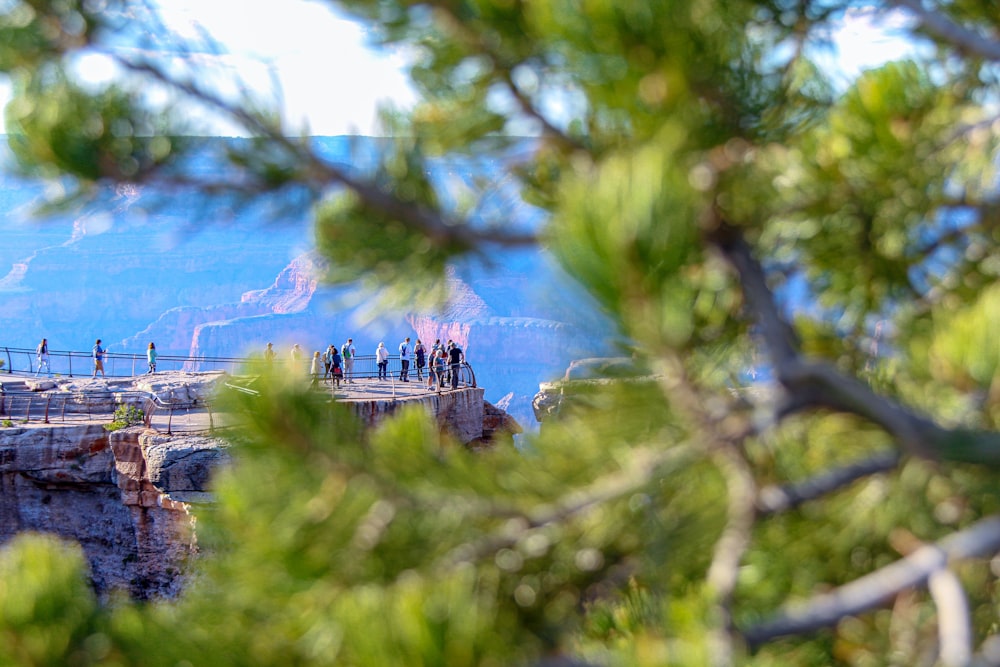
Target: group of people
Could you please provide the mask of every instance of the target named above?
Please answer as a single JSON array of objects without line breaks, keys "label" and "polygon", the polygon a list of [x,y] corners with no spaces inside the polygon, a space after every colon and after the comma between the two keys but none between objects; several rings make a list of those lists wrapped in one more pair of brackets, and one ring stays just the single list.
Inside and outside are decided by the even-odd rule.
[{"label": "group of people", "polygon": [[[36,349],[36,376],[44,372],[51,373],[47,338],[42,338]],[[107,353],[102,344],[102,340],[97,338],[92,350],[93,369],[92,377],[96,379],[98,372],[105,379],[104,358]],[[150,342],[146,350],[148,367],[147,374],[155,373],[158,354],[154,343]]]},{"label": "group of people", "polygon": [[[428,350],[419,338],[411,348],[411,338],[407,336],[399,345],[399,356],[400,363],[399,382],[409,382],[410,360],[414,361],[415,374],[418,382],[423,380],[423,370],[427,368],[427,387],[444,387],[449,380],[452,388],[458,388],[461,364],[466,360],[462,348],[451,339],[444,345],[439,338]],[[313,353],[309,369],[313,384],[319,383],[321,370],[323,382],[332,380],[339,389],[342,380],[348,383],[354,383],[354,363],[357,352],[351,337],[338,349],[333,343],[321,354],[318,350]],[[104,359],[107,353],[101,339],[97,339],[92,349],[93,370],[92,377],[96,378],[98,373],[105,378]],[[384,343],[380,341],[375,352],[379,380],[388,380],[389,352]],[[48,342],[44,337],[36,348],[37,369],[35,374],[50,372]],[[147,374],[155,373],[158,354],[154,343],[150,342],[146,351],[148,366]],[[295,343],[291,349],[291,360],[294,368],[300,368],[302,363],[302,348]],[[263,356],[268,363],[273,362],[275,355],[273,344],[268,341]]]},{"label": "group of people", "polygon": [[[427,387],[444,387],[449,380],[453,389],[458,387],[461,364],[466,360],[462,348],[451,339],[444,345],[439,338],[428,350],[419,338],[411,347],[411,337],[406,337],[399,345],[400,370],[398,379],[402,382],[410,382],[410,361],[414,362],[416,381],[423,381],[423,370],[427,368]],[[353,384],[355,376],[354,364],[357,353],[352,337],[348,339],[339,349],[332,343],[324,352],[314,351],[309,364],[309,373],[315,386],[320,381],[332,381],[339,389],[342,381]],[[389,349],[380,341],[375,351],[378,380],[388,380]],[[295,343],[290,350],[292,368],[303,368],[302,348]],[[276,355],[273,344],[268,341],[264,353],[264,360],[272,364]]]},{"label": "group of people", "polygon": [[[427,367],[427,387],[443,387],[450,378],[452,388],[457,388],[461,364],[465,359],[463,349],[450,338],[446,345],[442,345],[440,339],[436,339],[429,351],[419,338],[410,348],[410,337],[406,337],[399,347],[400,370],[399,381],[409,382],[409,372],[411,356],[415,363],[416,381],[422,381],[423,369]],[[387,379],[387,368],[389,355],[384,343],[380,342],[375,354],[379,369],[379,379]]]}]

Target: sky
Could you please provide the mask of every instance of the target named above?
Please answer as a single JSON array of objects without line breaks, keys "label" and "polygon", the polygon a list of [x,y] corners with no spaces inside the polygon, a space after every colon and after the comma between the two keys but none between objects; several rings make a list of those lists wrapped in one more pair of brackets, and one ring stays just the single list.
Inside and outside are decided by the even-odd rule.
[{"label": "sky", "polygon": [[379,54],[366,45],[368,38],[358,24],[334,15],[324,3],[301,0],[283,0],[279,3],[251,2],[244,0],[161,0],[160,5],[165,21],[182,36],[202,27],[227,48],[231,55],[218,58],[222,66],[236,68],[250,84],[264,90],[271,90],[273,76],[277,77],[286,114],[293,127],[306,122],[312,135],[371,134],[376,131],[376,109],[379,103],[390,102],[400,106],[410,106],[415,98],[406,81],[404,58],[398,54]]},{"label": "sky", "polygon": [[[312,0],[281,0],[280,4],[241,0],[157,0],[166,24],[181,36],[193,36],[202,29],[226,47],[224,55],[198,54],[199,65],[208,65],[221,73],[237,70],[244,81],[267,98],[280,99],[290,128],[303,128],[310,135],[378,134],[376,107],[388,102],[406,108],[415,102],[405,75],[406,59],[401,53],[379,54],[369,48],[361,26],[333,14],[325,4]],[[914,47],[893,34],[901,19],[900,13],[880,18],[871,12],[852,11],[832,37],[837,52],[821,57],[847,81],[863,70],[909,53]],[[100,81],[110,75],[106,59],[97,56],[80,60],[79,71],[82,78]],[[210,125],[211,132],[225,136],[242,132],[237,128],[216,123]],[[9,89],[0,78],[0,106],[9,99]]]},{"label": "sky", "polygon": [[[377,53],[365,43],[369,41],[359,25],[334,15],[323,3],[305,0],[281,0],[280,4],[244,0],[159,0],[158,4],[164,23],[181,36],[196,36],[201,29],[225,46],[225,55],[197,54],[198,64],[222,72],[233,69],[253,88],[269,96],[279,97],[291,127],[307,123],[311,135],[373,134],[377,131],[376,106],[387,101],[402,107],[411,106],[415,98],[405,76],[406,62],[402,55]],[[80,77],[97,82],[106,80],[111,73],[107,59],[94,55],[79,61]],[[11,97],[9,87],[0,74],[0,107]],[[221,135],[239,133],[237,129],[220,125],[215,127]],[[4,131],[0,116],[0,134]]]}]

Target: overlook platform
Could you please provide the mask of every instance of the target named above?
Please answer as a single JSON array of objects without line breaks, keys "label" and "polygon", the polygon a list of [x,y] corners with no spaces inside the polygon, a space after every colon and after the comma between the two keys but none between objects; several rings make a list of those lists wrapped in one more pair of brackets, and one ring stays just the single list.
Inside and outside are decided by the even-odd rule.
[{"label": "overlook platform", "polygon": [[[96,377],[27,372],[6,366],[0,374],[0,422],[5,427],[50,427],[62,424],[110,423],[121,406],[133,406],[142,411],[143,424],[148,428],[169,435],[181,433],[206,433],[231,424],[230,416],[218,412],[213,404],[217,392],[233,390],[256,395],[254,375],[232,375],[223,370],[194,371],[170,370],[149,374]],[[465,444],[490,438],[498,428],[516,434],[522,430],[506,413],[485,402],[483,390],[475,386],[475,377],[470,364],[462,363],[456,369],[457,388],[446,375],[446,384],[429,385],[426,371],[418,380],[415,370],[411,370],[409,381],[400,381],[398,369],[384,380],[376,377],[375,367],[356,363],[352,380],[341,380],[339,386],[331,379],[313,379],[309,374],[285,364],[274,365],[275,373],[293,373],[297,380],[338,402],[349,404],[357,415],[370,426],[406,404],[421,405],[434,417],[442,428]],[[253,360],[242,360],[241,369],[252,368]],[[204,360],[188,360],[190,365]]]}]

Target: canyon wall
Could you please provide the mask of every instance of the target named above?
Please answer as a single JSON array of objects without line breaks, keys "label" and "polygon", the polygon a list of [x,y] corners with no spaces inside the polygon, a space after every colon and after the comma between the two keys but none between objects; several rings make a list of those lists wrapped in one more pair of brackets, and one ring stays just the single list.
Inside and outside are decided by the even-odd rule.
[{"label": "canyon wall", "polygon": [[[72,424],[46,424],[39,422],[0,427],[0,545],[22,531],[48,532],[80,543],[89,562],[93,587],[102,595],[121,589],[138,599],[174,597],[185,584],[188,562],[198,554],[196,511],[198,504],[212,502],[210,481],[214,470],[230,462],[228,442],[205,433],[176,433],[169,435],[139,425],[110,432],[97,420]],[[521,429],[507,414],[484,401],[482,388],[467,388],[401,400],[345,400],[364,425],[372,427],[405,405],[421,405],[442,428],[474,450],[492,439],[492,446],[511,446],[511,434]],[[94,384],[94,391],[106,392],[106,388]]]},{"label": "canyon wall", "polygon": [[[394,356],[404,336],[419,337],[429,346],[436,337],[460,342],[489,401],[503,405],[525,425],[532,425],[531,398],[540,383],[556,378],[572,359],[607,354],[608,327],[597,307],[578,292],[543,248],[499,248],[454,260],[447,271],[448,301],[434,312],[379,312],[358,283],[334,287],[322,284],[323,265],[314,255],[308,197],[289,192],[243,202],[220,194],[186,193],[182,196],[144,184],[98,187],[93,202],[34,221],[28,214],[42,200],[45,185],[0,173],[0,300],[4,315],[0,346],[32,348],[45,336],[52,350],[89,351],[97,337],[113,353],[141,353],[153,341],[162,355],[236,357],[260,352],[270,340],[283,355],[296,342],[309,352],[353,338],[360,355],[371,355],[382,340]],[[515,183],[504,179],[500,166],[480,161],[431,164],[431,179],[441,183],[443,197],[469,180],[496,182],[476,206],[484,217],[527,229],[541,225],[543,214],[521,201]],[[358,137],[313,138],[321,152],[359,174],[369,167],[384,141]],[[203,154],[190,161],[191,173],[212,173],[225,168],[216,155],[239,139],[206,138]]]},{"label": "canyon wall", "polygon": [[[120,588],[137,598],[174,596],[183,582],[184,563],[197,551],[193,520],[187,504],[171,500],[167,488],[158,487],[150,479],[150,468],[142,452],[150,446],[142,441],[141,429],[135,428],[108,433],[101,424],[83,424],[75,426],[48,427],[38,426],[0,428],[0,544],[21,531],[48,532],[80,543],[89,561],[93,586],[101,594]],[[224,456],[225,444],[218,440],[191,445],[176,437],[171,444],[179,452],[194,446],[212,450],[216,462]],[[173,455],[159,462],[159,467],[172,467]]]}]

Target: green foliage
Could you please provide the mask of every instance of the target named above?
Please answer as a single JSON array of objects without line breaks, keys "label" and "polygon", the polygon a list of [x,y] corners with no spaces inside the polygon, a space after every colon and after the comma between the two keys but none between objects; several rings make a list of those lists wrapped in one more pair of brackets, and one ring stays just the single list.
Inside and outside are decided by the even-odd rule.
[{"label": "green foliage", "polygon": [[[132,69],[226,115],[258,136],[249,149],[229,152],[240,194],[296,188],[315,206],[316,242],[332,283],[401,284],[386,300],[415,310],[439,303],[451,260],[537,242],[552,253],[615,322],[630,363],[606,365],[598,378],[562,383],[559,415],[516,450],[465,452],[420,411],[402,410],[373,431],[364,429],[345,408],[272,376],[260,378],[260,395],[228,396],[235,462],[214,480],[215,504],[198,510],[199,570],[180,599],[153,606],[121,600],[101,607],[81,586],[82,559],[53,542],[13,542],[0,568],[0,656],[9,664],[528,665],[563,659],[610,665],[813,665],[932,664],[945,653],[972,653],[997,629],[997,587],[991,542],[951,560],[969,606],[969,648],[939,630],[944,612],[922,582],[887,591],[888,605],[844,610],[829,623],[760,636],[790,600],[810,605],[823,593],[867,577],[866,586],[893,583],[882,570],[925,544],[975,543],[971,529],[1000,510],[996,488],[999,354],[993,337],[1000,263],[996,193],[996,7],[983,0],[921,5],[911,29],[937,40],[938,53],[871,69],[843,89],[810,58],[857,7],[850,3],[464,0],[450,3],[345,0],[337,5],[365,22],[381,43],[414,53],[412,79],[422,101],[410,112],[384,113],[388,139],[374,168],[349,174],[284,133],[276,110],[253,98],[236,107],[142,60]],[[132,79],[90,91],[65,74],[67,58],[115,26],[116,5],[10,3],[0,23],[0,68],[11,74],[16,95],[6,110],[14,154],[29,173],[138,181],[167,175],[187,148],[169,107],[152,109]],[[489,184],[468,178],[455,198],[445,196],[430,167],[460,156],[504,165],[525,199],[549,215],[541,233],[523,233],[514,221],[473,219]]]},{"label": "green foliage", "polygon": [[3,547],[0,553],[0,663],[14,665],[43,665],[96,664],[93,654],[102,640],[97,622],[99,612],[96,599],[83,575],[86,565],[82,551],[78,545],[61,542],[46,536],[26,533],[18,536]]},{"label": "green foliage", "polygon": [[122,404],[115,408],[112,422],[103,427],[109,431],[114,431],[144,422],[144,414],[141,408],[131,404]]}]

